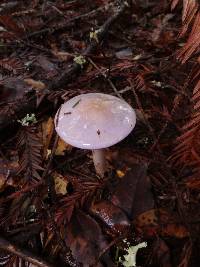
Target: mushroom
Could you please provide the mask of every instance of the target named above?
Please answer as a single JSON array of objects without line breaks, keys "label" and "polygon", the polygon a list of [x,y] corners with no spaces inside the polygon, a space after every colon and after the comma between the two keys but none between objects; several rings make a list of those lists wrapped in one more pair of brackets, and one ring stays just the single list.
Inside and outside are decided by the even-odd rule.
[{"label": "mushroom", "polygon": [[111,95],[100,93],[90,93],[86,94],[83,94],[76,96],[64,103],[58,111],[55,117],[55,128],[59,136],[67,143],[75,147],[79,148],[92,150],[93,160],[97,174],[103,178],[106,169],[105,164],[105,148],[109,147],[121,141],[131,132],[135,125],[136,121],[136,117],[135,112],[130,105],[120,98]]}]

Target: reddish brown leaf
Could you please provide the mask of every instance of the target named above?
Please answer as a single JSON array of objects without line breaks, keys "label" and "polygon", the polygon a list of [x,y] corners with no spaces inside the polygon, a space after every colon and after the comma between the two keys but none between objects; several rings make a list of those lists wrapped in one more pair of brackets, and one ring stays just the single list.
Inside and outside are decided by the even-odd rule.
[{"label": "reddish brown leaf", "polygon": [[154,236],[159,234],[162,236],[170,236],[178,238],[183,238],[188,237],[189,234],[186,228],[180,223],[176,217],[169,214],[166,210],[160,209],[158,210],[150,210],[141,214],[135,219],[134,224],[138,231],[144,234],[144,232],[147,237]]},{"label": "reddish brown leaf", "polygon": [[90,208],[92,214],[99,219],[108,227],[115,233],[123,234],[129,228],[130,224],[130,222],[124,212],[118,207],[117,207],[110,202],[108,201],[102,201],[93,205],[92,204],[91,210]]},{"label": "reddish brown leaf", "polygon": [[151,191],[151,187],[149,179],[146,174],[146,170],[147,168],[146,166],[141,164],[142,165],[136,165],[132,167],[131,171],[127,172],[117,187],[115,192],[111,200],[113,204],[119,207],[132,219],[133,219],[140,214],[148,210],[153,208],[154,204],[153,196]]},{"label": "reddish brown leaf", "polygon": [[72,217],[71,220],[66,229],[66,243],[70,248],[75,259],[79,262],[83,264],[83,266],[90,266],[92,265],[97,266],[98,258],[101,253],[108,245],[101,231],[101,229],[97,223],[93,218],[79,210],[77,210]]}]

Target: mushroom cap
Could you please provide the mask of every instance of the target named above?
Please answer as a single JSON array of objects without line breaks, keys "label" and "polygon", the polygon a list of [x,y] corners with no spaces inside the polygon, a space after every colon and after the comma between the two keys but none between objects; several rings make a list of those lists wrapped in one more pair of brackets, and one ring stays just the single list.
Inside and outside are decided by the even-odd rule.
[{"label": "mushroom cap", "polygon": [[59,136],[67,143],[75,147],[87,149],[99,149],[109,147],[117,143],[122,140],[131,132],[135,125],[136,121],[136,117],[135,112],[130,105],[121,99],[111,95],[99,93],[90,93],[86,94],[82,94],[74,97],[63,104],[57,112],[55,119],[55,128]]}]

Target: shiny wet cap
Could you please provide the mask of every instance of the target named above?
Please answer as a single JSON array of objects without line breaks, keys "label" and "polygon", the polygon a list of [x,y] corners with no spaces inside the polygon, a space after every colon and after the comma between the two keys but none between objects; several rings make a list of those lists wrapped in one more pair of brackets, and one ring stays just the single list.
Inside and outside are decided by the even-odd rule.
[{"label": "shiny wet cap", "polygon": [[123,100],[117,97],[111,95],[99,93],[89,93],[87,94],[83,94],[76,96],[64,103],[58,111],[55,117],[55,127],[58,134],[65,142],[75,147],[87,149],[99,149],[109,147],[123,140],[133,129],[136,123],[136,117],[135,112],[129,104]]}]

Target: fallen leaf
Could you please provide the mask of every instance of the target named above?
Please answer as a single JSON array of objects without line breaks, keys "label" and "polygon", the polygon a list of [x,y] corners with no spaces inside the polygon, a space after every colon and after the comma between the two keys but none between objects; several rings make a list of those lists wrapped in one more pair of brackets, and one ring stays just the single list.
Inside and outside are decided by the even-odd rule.
[{"label": "fallen leaf", "polygon": [[66,143],[61,139],[59,138],[57,147],[55,153],[55,155],[59,156],[63,156],[64,155],[66,150],[71,150],[72,146]]},{"label": "fallen leaf", "polygon": [[24,79],[25,82],[30,86],[36,90],[41,90],[45,88],[45,84],[43,82],[34,80],[29,78],[30,79]]},{"label": "fallen leaf", "polygon": [[111,199],[112,203],[116,206],[120,207],[129,217],[129,218],[133,219],[140,214],[148,210],[153,208],[154,204],[153,196],[151,190],[151,185],[148,177],[146,174],[147,166],[140,164],[135,164],[130,171],[129,170],[123,178],[122,178],[117,187],[116,190]]},{"label": "fallen leaf", "polygon": [[93,266],[97,266],[97,262],[101,253],[108,245],[106,240],[102,233],[101,229],[97,222],[90,216],[86,214],[79,210],[76,210],[73,215],[70,222],[67,226],[65,236],[66,245],[70,247],[74,258],[79,262],[83,264],[83,267]]},{"label": "fallen leaf", "polygon": [[118,207],[117,207],[110,202],[108,201],[101,201],[101,202],[93,204],[90,209],[91,214],[102,221],[105,225],[111,229],[113,233],[122,234],[127,230],[129,229],[130,223],[130,222],[125,213]]},{"label": "fallen leaf", "polygon": [[134,221],[134,224],[136,228],[139,232],[145,233],[148,237],[160,234],[162,236],[169,236],[179,238],[184,238],[188,236],[189,234],[186,228],[182,224],[178,222],[178,219],[169,214],[166,210],[162,209],[157,210],[153,209],[140,214]]},{"label": "fallen leaf", "polygon": [[56,194],[60,194],[65,195],[67,192],[67,186],[68,182],[67,179],[60,174],[56,172],[53,175],[55,183],[55,188]]},{"label": "fallen leaf", "polygon": [[48,149],[50,144],[54,129],[54,123],[52,118],[50,116],[46,121],[42,122],[42,130],[43,146],[43,154],[44,152],[43,157],[46,159],[48,156]]}]

